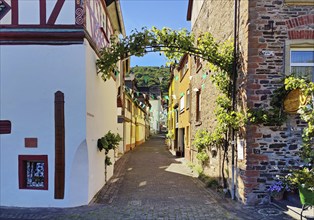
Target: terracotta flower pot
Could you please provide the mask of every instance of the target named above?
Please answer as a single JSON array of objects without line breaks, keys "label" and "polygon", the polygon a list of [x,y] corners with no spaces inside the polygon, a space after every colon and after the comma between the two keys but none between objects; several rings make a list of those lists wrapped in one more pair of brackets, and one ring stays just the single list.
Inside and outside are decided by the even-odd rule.
[{"label": "terracotta flower pot", "polygon": [[284,191],[280,191],[282,192],[278,192],[271,194],[271,195],[274,200],[279,201],[283,199]]}]

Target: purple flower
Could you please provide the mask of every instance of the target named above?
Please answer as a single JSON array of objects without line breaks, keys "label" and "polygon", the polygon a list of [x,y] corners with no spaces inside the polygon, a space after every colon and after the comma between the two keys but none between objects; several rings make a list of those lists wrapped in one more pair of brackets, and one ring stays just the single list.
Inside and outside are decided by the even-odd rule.
[{"label": "purple flower", "polygon": [[281,181],[277,181],[271,185],[268,189],[269,192],[272,193],[280,192],[286,189],[286,185]]}]

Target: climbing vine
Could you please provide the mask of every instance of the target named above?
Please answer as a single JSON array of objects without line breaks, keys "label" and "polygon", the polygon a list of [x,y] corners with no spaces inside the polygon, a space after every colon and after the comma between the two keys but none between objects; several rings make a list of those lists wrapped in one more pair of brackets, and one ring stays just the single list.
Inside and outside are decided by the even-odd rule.
[{"label": "climbing vine", "polygon": [[299,78],[292,76],[285,78],[284,84],[286,90],[300,89],[302,93],[305,97],[308,97],[306,101],[307,101],[305,105],[300,106],[298,112],[300,115],[301,119],[307,123],[307,127],[303,129],[302,140],[302,148],[300,152],[300,156],[305,162],[310,163],[314,162],[314,125],[314,83],[307,80],[303,78]]},{"label": "climbing vine", "polygon": [[286,89],[284,85],[284,79],[282,82],[283,86],[280,87],[274,91],[272,97],[270,101],[270,107],[266,109],[261,108],[257,108],[249,109],[248,112],[248,119],[251,123],[256,124],[262,124],[266,126],[281,126],[287,119],[287,115],[285,111],[284,112],[283,101],[284,99],[291,90],[290,89]]},{"label": "climbing vine", "polygon": [[283,79],[283,84],[281,87],[274,91],[270,104],[271,107],[267,109],[253,109],[249,110],[248,117],[249,121],[255,124],[263,124],[269,126],[280,126],[285,122],[287,118],[287,114],[284,110],[283,101],[290,91],[300,89],[302,96],[306,97],[306,105],[301,105],[298,111],[302,120],[307,123],[307,127],[303,129],[302,140],[302,148],[300,152],[300,155],[303,160],[308,163],[314,161],[314,151],[313,147],[314,129],[314,83],[309,81],[309,80],[301,77],[297,77],[293,74]]},{"label": "climbing vine", "polygon": [[[126,59],[131,56],[144,56],[146,53],[160,51],[168,58],[170,65],[175,63],[186,53],[204,59],[208,64],[208,68],[214,73],[210,78],[218,88],[221,94],[216,100],[216,104],[215,115],[217,119],[217,125],[214,130],[209,132],[205,131],[200,132],[194,143],[198,150],[198,159],[203,162],[209,159],[205,149],[209,146],[217,148],[221,146],[224,150],[224,161],[227,157],[227,150],[231,135],[231,129],[237,130],[246,123],[244,113],[235,111],[232,106],[232,94],[231,90],[232,86],[232,70],[234,58],[233,52],[234,52],[232,41],[219,42],[215,40],[211,34],[207,32],[202,34],[195,40],[195,36],[186,30],[175,31],[168,28],[158,29],[154,27],[150,29],[144,28],[140,31],[135,30],[128,36],[118,41],[113,41],[110,47],[103,48],[100,52],[100,57],[97,62],[98,71],[104,80],[109,79],[112,72],[116,71],[118,61]],[[224,168],[222,165],[222,171],[224,174]]]},{"label": "climbing vine", "polygon": [[210,33],[205,33],[196,39],[193,34],[184,29],[178,31],[167,28],[158,29],[154,27],[150,28],[152,29],[142,28],[141,31],[135,30],[128,36],[119,40],[113,38],[110,47],[106,47],[101,49],[99,58],[96,63],[98,70],[98,72],[104,80],[110,79],[111,73],[117,72],[117,64],[119,60],[124,60],[133,55],[140,57],[150,52],[162,52],[168,58],[170,64],[176,63],[180,59],[182,55],[186,53],[202,58],[215,65],[227,72],[231,70],[232,66],[230,54],[225,55],[225,52],[231,53],[227,49],[231,45],[216,42]]},{"label": "climbing vine", "polygon": [[[224,187],[226,187],[225,168],[225,162],[227,159],[228,146],[230,142],[231,138],[231,131],[232,129],[236,131],[243,127],[247,121],[245,116],[243,112],[233,109],[232,104],[232,94],[231,90],[232,86],[232,73],[230,68],[222,68],[214,63],[209,62],[208,67],[213,73],[210,78],[219,91],[219,95],[214,102],[216,103],[214,113],[216,120],[216,124],[213,130],[209,131],[204,130],[200,130],[196,133],[194,142],[193,143],[196,147],[198,151],[197,158],[204,164],[209,158],[207,153],[205,157],[204,155],[209,149],[214,157],[215,152],[219,148],[223,150],[223,157],[221,170],[222,176],[224,183]],[[225,67],[231,67],[233,62],[233,47],[231,41],[225,41],[218,50],[220,57],[223,57]]]}]

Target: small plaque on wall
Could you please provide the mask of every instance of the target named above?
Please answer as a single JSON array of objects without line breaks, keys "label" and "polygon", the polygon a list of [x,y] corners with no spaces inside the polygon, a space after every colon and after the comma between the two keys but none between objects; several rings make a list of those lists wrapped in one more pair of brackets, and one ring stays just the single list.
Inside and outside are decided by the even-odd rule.
[{"label": "small plaque on wall", "polygon": [[238,160],[243,160],[244,158],[244,140],[242,139],[238,139],[237,144],[237,150]]},{"label": "small plaque on wall", "polygon": [[38,139],[36,138],[25,138],[25,147],[28,148],[37,148],[38,143]]}]

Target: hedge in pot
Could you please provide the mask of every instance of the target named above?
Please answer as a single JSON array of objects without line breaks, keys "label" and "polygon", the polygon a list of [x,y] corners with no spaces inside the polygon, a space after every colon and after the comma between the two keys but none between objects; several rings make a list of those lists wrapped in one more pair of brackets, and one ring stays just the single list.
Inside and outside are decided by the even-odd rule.
[{"label": "hedge in pot", "polygon": [[98,139],[97,144],[99,151],[105,150],[105,156],[106,154],[105,161],[105,177],[107,181],[107,166],[108,166],[112,165],[112,163],[108,154],[110,150],[115,150],[118,146],[120,141],[122,141],[122,139],[119,134],[115,134],[110,131],[107,131],[109,132],[102,137],[103,138]]}]

